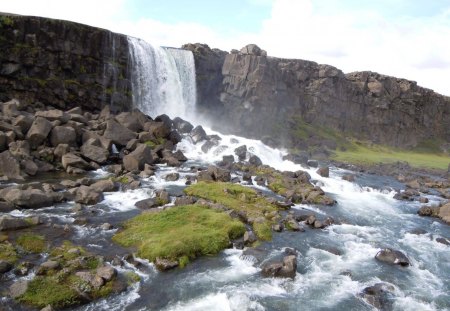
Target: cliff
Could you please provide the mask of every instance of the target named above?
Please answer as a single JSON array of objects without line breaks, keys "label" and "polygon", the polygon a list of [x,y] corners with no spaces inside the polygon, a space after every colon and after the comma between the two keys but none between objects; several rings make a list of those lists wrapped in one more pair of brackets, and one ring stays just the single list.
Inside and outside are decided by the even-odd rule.
[{"label": "cliff", "polygon": [[106,104],[110,104],[113,110],[123,110],[131,105],[131,96],[128,69],[128,44],[126,36],[97,28],[66,21],[35,17],[4,14],[0,14],[0,87],[0,101],[5,101],[15,97],[25,104],[43,104],[66,109],[78,106],[91,110],[99,110]]},{"label": "cliff", "polygon": [[[305,143],[304,138],[296,135],[300,123],[327,129],[343,135],[399,147],[413,147],[425,141],[450,142],[450,98],[438,94],[428,89],[418,86],[415,82],[370,72],[358,72],[346,74],[334,67],[304,60],[267,57],[265,52],[254,45],[247,46],[239,52],[235,50],[228,54],[196,43],[183,46],[193,51],[196,63],[197,76],[202,78],[197,81],[199,106],[211,116],[218,129],[255,138],[266,138],[269,142],[289,146],[297,146]],[[216,68],[216,74],[211,73],[211,68]]]}]

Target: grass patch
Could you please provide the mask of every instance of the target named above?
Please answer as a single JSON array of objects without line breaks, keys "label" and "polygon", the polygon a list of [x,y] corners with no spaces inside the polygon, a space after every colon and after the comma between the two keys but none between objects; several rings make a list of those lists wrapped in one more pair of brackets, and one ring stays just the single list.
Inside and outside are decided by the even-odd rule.
[{"label": "grass patch", "polygon": [[[235,184],[220,182],[200,182],[190,186],[184,190],[186,194],[206,199],[215,203],[221,204],[230,209],[240,212],[244,212],[248,218],[265,218],[265,214],[270,212],[277,211],[277,208],[271,204],[263,197],[259,197],[254,189]],[[257,230],[254,225],[254,230],[259,239],[266,240],[271,240],[271,230],[269,238],[267,231],[263,230]],[[270,229],[270,221],[266,219],[267,220],[261,224],[265,224]]]},{"label": "grass patch", "polygon": [[8,262],[12,264],[16,262],[18,258],[17,253],[14,247],[11,243],[7,242],[3,242],[5,243],[0,243],[0,260],[3,260]]},{"label": "grass patch", "polygon": [[[86,251],[80,246],[76,246],[74,245],[69,241],[64,241],[61,246],[52,249],[50,253],[51,258],[52,257],[59,257],[64,261],[68,261],[76,258],[80,256],[81,255],[86,255]],[[79,252],[71,251],[69,253],[69,250],[73,250],[75,249],[79,250],[77,251]]]},{"label": "grass patch", "polygon": [[272,238],[272,233],[271,224],[268,222],[263,222],[261,223],[254,223],[253,226],[253,230],[260,240],[266,241],[270,241]]},{"label": "grass patch", "polygon": [[124,276],[128,285],[132,285],[133,284],[141,281],[141,277],[136,273],[132,271],[126,271],[124,274]]},{"label": "grass patch", "polygon": [[40,308],[50,305],[56,308],[62,308],[79,303],[79,296],[75,290],[68,284],[61,284],[55,277],[35,277],[29,284],[27,291],[18,300],[21,302]]},{"label": "grass patch", "polygon": [[359,144],[354,144],[354,147],[345,151],[339,150],[336,151],[333,159],[338,161],[362,164],[393,163],[399,161],[407,161],[411,166],[415,167],[439,169],[446,170],[450,162],[450,157],[444,154],[430,153],[425,153],[417,151],[410,151],[402,150],[381,146],[372,146],[370,147]]},{"label": "grass patch", "polygon": [[144,213],[131,219],[124,224],[124,229],[118,233],[113,238],[114,241],[126,247],[137,247],[139,256],[147,259],[153,261],[158,257],[182,261],[183,263],[186,259],[182,257],[194,258],[203,255],[209,255],[216,254],[229,246],[230,239],[234,239],[243,235],[245,231],[244,225],[223,212],[212,210],[202,206],[192,205],[186,205],[173,208],[156,213],[152,212]]},{"label": "grass patch", "polygon": [[31,233],[25,233],[21,235],[20,235],[17,240],[17,244],[23,248],[26,251],[30,253],[40,253],[44,252],[47,248],[47,243],[44,237],[44,236]]}]

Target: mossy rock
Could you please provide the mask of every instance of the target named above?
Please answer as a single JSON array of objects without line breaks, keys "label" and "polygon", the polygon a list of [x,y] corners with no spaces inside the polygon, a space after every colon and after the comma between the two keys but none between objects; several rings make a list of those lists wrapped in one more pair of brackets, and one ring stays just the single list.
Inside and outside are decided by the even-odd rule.
[{"label": "mossy rock", "polygon": [[44,237],[44,236],[31,233],[24,233],[17,238],[17,244],[21,247],[26,251],[30,253],[41,253],[47,250],[47,243]]},{"label": "mossy rock", "polygon": [[240,237],[245,233],[245,226],[239,221],[232,219],[228,214],[197,205],[188,205],[171,208],[160,212],[146,212],[131,219],[124,224],[124,228],[112,238],[114,242],[126,247],[137,247],[138,255],[151,261],[155,261],[157,257],[177,260],[180,265],[185,265],[189,259],[193,259],[199,256],[216,254],[230,245],[230,240]]},{"label": "mossy rock", "polygon": [[12,244],[6,241],[2,243],[0,243],[0,260],[3,260],[8,262],[12,264],[16,262],[18,259],[18,255],[16,251],[16,250]]}]

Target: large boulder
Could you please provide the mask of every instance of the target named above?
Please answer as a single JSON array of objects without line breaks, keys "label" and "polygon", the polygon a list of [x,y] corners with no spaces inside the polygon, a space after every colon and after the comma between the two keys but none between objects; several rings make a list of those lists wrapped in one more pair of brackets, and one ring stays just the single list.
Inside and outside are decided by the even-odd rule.
[{"label": "large boulder", "polygon": [[103,147],[99,145],[95,145],[91,143],[93,139],[89,139],[86,143],[81,146],[80,150],[82,155],[86,158],[100,164],[103,164],[108,160],[109,154],[108,150],[107,150]]},{"label": "large boulder", "polygon": [[118,191],[119,189],[118,184],[109,179],[105,179],[107,180],[100,180],[90,185],[90,189],[91,188],[99,192],[111,192]]},{"label": "large boulder", "polygon": [[12,155],[10,151],[9,152],[8,150],[1,153],[0,154],[0,176],[5,176],[9,179],[16,179],[21,180],[23,179],[22,175],[21,177],[20,164],[18,160]]},{"label": "large boulder", "polygon": [[104,199],[103,193],[94,188],[82,185],[77,189],[75,198],[75,202],[78,203],[89,205],[93,205],[98,203]]},{"label": "large boulder", "polygon": [[205,131],[202,126],[196,126],[190,133],[190,135],[194,144],[198,143],[198,142],[206,139],[207,137],[207,135]]},{"label": "large boulder", "polygon": [[376,255],[375,258],[380,261],[383,262],[394,265],[398,265],[403,266],[405,267],[410,265],[410,262],[406,255],[399,251],[388,248],[380,250]]},{"label": "large boulder", "polygon": [[14,299],[19,297],[23,295],[28,290],[29,280],[21,279],[12,284],[9,289],[9,295]]},{"label": "large boulder", "polygon": [[329,177],[329,167],[320,167],[317,171],[318,174],[323,177]]},{"label": "large boulder", "polygon": [[170,134],[171,130],[169,126],[163,122],[161,122],[149,121],[144,124],[144,130],[152,134],[154,137],[159,138],[164,138],[168,136]]},{"label": "large boulder", "polygon": [[67,123],[65,122],[69,121],[70,117],[68,114],[60,110],[56,109],[52,109],[52,110],[43,111],[39,111],[35,113],[35,116],[44,118],[50,121],[59,121],[62,123]]},{"label": "large boulder", "polygon": [[120,124],[116,121],[112,119],[111,119],[106,122],[106,128],[103,137],[104,137],[111,140],[114,144],[122,146],[126,146],[128,142],[132,139],[136,138],[137,134],[126,127]]},{"label": "large boulder", "polygon": [[16,230],[30,227],[32,226],[32,222],[28,221],[28,218],[9,216],[11,215],[2,215],[4,216],[0,216],[0,231],[5,231]]},{"label": "large boulder", "polygon": [[450,224],[450,202],[440,207],[439,210],[438,217],[442,219],[442,220],[448,224]]},{"label": "large boulder", "polygon": [[246,145],[242,145],[238,147],[234,150],[235,153],[238,157],[239,161],[244,161],[246,159],[247,153],[247,147]]},{"label": "large boulder", "polygon": [[60,144],[66,144],[72,146],[76,146],[76,139],[77,137],[75,129],[69,126],[55,126],[52,130],[50,134],[50,141],[52,146],[55,147],[59,145]]},{"label": "large boulder", "polygon": [[258,47],[256,44],[249,44],[245,46],[240,50],[241,55],[242,54],[258,56],[267,56],[267,52]]},{"label": "large boulder", "polygon": [[86,170],[90,169],[91,167],[87,162],[80,157],[72,153],[67,153],[62,156],[61,162],[65,170],[69,167],[73,167],[81,169]]},{"label": "large boulder", "polygon": [[384,283],[377,283],[372,286],[367,287],[363,289],[363,291],[358,295],[361,297],[369,304],[373,306],[378,310],[390,310],[393,300],[393,294],[395,290],[394,286]]},{"label": "large boulder", "polygon": [[[145,115],[144,115],[140,112],[123,112],[115,116],[115,118],[118,122],[119,123],[127,128],[133,132],[138,132],[142,131],[143,127],[144,122],[145,123],[146,119]],[[141,114],[143,115],[138,115]]]},{"label": "large boulder", "polygon": [[289,255],[284,257],[282,262],[277,262],[264,265],[261,272],[263,276],[268,277],[276,277],[291,278],[295,278],[297,267],[297,257],[294,255]]},{"label": "large boulder", "polygon": [[134,151],[127,155],[123,159],[123,165],[125,170],[132,171],[140,171],[144,170],[145,164],[152,164],[153,162],[151,151],[150,147],[144,144],[139,144]]},{"label": "large boulder", "polygon": [[194,128],[192,124],[178,117],[177,117],[173,119],[173,126],[179,133],[183,134],[190,133],[193,129]]},{"label": "large boulder", "polygon": [[26,137],[31,147],[31,148],[35,149],[43,143],[46,139],[50,132],[52,128],[52,123],[45,118],[41,117],[37,117],[34,121],[27,133]]},{"label": "large boulder", "polygon": [[32,208],[30,209],[46,207],[53,205],[54,201],[54,197],[48,193],[43,192],[42,190],[36,189],[30,189],[22,190],[15,188],[17,189],[12,189],[6,192],[4,196],[4,200],[18,207],[23,208]]}]

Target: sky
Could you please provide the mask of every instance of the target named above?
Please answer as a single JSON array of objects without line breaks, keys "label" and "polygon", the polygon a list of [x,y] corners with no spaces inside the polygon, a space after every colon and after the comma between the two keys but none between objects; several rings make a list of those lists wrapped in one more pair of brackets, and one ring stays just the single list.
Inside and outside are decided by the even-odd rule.
[{"label": "sky", "polygon": [[62,0],[0,0],[0,11],[19,14],[42,16],[69,20],[104,28],[141,38],[154,45],[179,47],[185,43],[205,43],[213,47],[228,51],[241,48],[247,44],[254,43],[267,51],[269,56],[304,59],[335,66],[346,73],[367,70],[416,81],[420,85],[450,96],[450,0],[229,0],[225,1],[205,0],[87,0],[68,1]]}]

